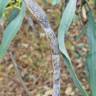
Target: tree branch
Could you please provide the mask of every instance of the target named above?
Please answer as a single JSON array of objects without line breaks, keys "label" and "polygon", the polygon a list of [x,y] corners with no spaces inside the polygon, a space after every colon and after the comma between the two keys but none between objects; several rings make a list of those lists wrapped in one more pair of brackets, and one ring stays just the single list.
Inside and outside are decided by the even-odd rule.
[{"label": "tree branch", "polygon": [[32,96],[31,95],[28,89],[25,84],[25,83],[21,77],[17,64],[14,57],[12,53],[10,53],[10,57],[13,63],[14,67],[16,71],[16,74],[18,78],[19,79],[21,84],[25,91],[28,96]]},{"label": "tree branch", "polygon": [[35,1],[36,0],[24,0],[26,4],[27,7],[32,14],[37,20],[40,24],[44,31],[45,31],[46,35],[50,41],[50,46],[52,50],[52,62],[54,70],[53,77],[54,78],[53,83],[53,96],[60,96],[60,55],[59,57],[60,54],[58,45],[58,41],[54,32],[51,27],[49,23],[48,18],[46,14],[43,10]]}]

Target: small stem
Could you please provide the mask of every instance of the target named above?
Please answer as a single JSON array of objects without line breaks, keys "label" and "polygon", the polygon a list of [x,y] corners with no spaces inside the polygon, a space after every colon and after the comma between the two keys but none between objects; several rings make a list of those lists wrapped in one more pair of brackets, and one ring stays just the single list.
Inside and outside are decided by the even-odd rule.
[{"label": "small stem", "polygon": [[52,62],[54,71],[53,74],[53,96],[60,96],[60,55],[59,57],[60,54],[58,45],[58,41],[56,36],[49,23],[48,18],[46,14],[42,8],[35,2],[37,0],[24,0],[26,4],[27,7],[32,14],[37,20],[41,26],[44,31],[45,31],[46,35],[48,38],[49,41],[50,39],[50,46],[52,50]]},{"label": "small stem", "polygon": [[20,72],[19,72],[17,64],[15,59],[12,53],[10,53],[10,57],[13,63],[14,67],[16,71],[16,74],[18,78],[19,79],[21,84],[25,91],[28,96],[32,96],[31,95],[28,89],[25,84],[25,83],[21,77]]}]

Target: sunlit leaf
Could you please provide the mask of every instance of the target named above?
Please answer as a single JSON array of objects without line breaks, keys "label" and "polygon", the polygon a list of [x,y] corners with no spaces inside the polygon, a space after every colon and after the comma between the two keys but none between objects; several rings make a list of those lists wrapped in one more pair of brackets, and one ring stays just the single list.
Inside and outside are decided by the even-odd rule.
[{"label": "sunlit leaf", "polygon": [[0,18],[1,18],[4,11],[6,7],[9,2],[9,0],[0,0]]}]

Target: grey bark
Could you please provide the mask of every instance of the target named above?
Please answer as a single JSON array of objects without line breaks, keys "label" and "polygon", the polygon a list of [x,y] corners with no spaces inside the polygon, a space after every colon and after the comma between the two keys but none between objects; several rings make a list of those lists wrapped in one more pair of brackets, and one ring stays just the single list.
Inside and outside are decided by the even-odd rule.
[{"label": "grey bark", "polygon": [[36,2],[36,0],[24,0],[27,6],[27,7],[32,14],[38,21],[43,29],[45,31],[46,35],[50,41],[50,46],[52,50],[52,62],[54,70],[53,77],[53,96],[60,96],[60,55],[59,57],[60,54],[58,45],[58,41],[54,32],[51,27],[49,23],[48,18],[46,14],[43,10]]}]

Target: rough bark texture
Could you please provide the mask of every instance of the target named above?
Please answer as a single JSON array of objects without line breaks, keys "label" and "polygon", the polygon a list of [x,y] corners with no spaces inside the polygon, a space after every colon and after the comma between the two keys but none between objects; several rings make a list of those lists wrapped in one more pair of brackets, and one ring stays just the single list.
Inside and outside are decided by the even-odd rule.
[{"label": "rough bark texture", "polygon": [[60,51],[59,53],[58,41],[55,34],[50,25],[48,20],[47,16],[41,7],[37,4],[35,0],[24,0],[27,6],[27,7],[35,18],[36,18],[42,27],[45,32],[47,37],[48,37],[49,40],[50,38],[50,46],[52,50],[52,62],[54,70],[53,77],[53,96],[60,96],[60,56],[59,55]]}]

